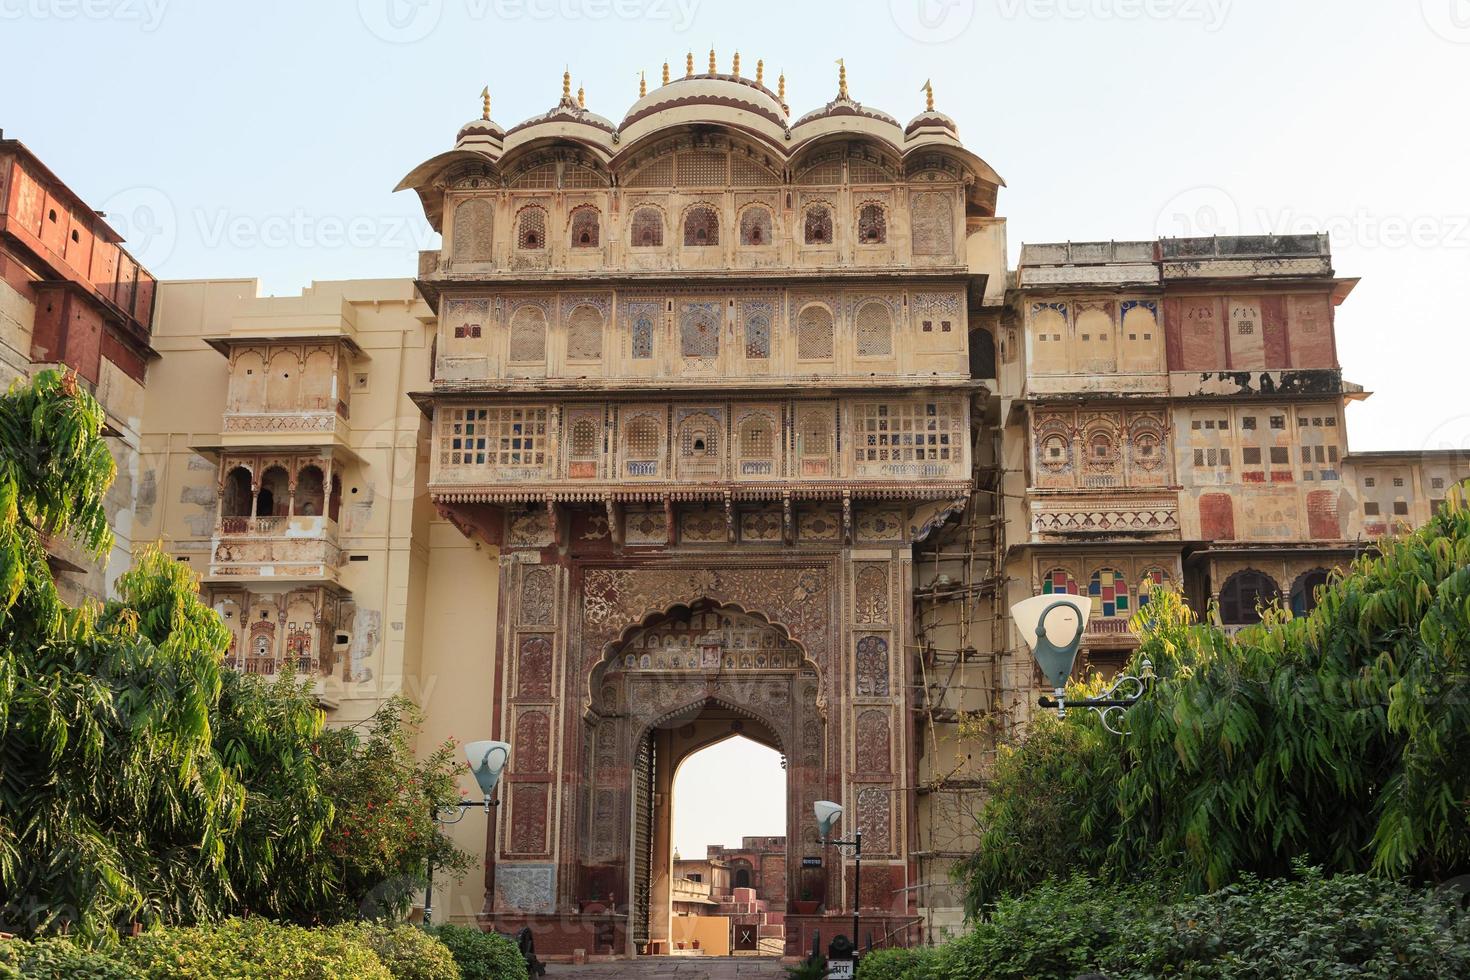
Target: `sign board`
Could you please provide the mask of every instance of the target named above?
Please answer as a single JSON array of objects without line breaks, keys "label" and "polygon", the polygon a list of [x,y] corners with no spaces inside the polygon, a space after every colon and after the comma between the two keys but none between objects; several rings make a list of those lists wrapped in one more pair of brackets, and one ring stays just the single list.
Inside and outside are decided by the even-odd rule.
[{"label": "sign board", "polygon": [[855,976],[855,962],[851,960],[829,960],[826,976],[827,980],[852,980]]},{"label": "sign board", "polygon": [[801,867],[806,868],[821,868],[823,865],[823,859],[819,856],[803,856],[801,860]]}]

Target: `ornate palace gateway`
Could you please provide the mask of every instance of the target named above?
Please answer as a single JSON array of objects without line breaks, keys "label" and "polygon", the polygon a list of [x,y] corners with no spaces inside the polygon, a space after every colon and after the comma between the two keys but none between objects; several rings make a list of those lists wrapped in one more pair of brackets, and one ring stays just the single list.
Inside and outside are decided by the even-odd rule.
[{"label": "ornate palace gateway", "polygon": [[[502,930],[529,923],[561,946],[621,952],[669,941],[669,799],[673,770],[691,753],[738,730],[784,754],[789,792],[784,895],[809,895],[839,921],[850,906],[851,870],[824,854],[809,816],[815,799],[845,800],[865,840],[861,903],[874,934],[903,933],[913,924],[912,674],[910,609],[912,546],[946,510],[963,507],[972,490],[972,406],[988,395],[971,373],[972,311],[1004,286],[970,267],[977,240],[999,256],[998,174],[958,142],[954,122],[930,108],[906,126],[849,98],[844,74],[836,100],[792,123],[783,90],[712,68],[644,94],[619,126],[586,110],[566,82],[559,106],[506,132],[486,116],[462,128],[454,149],[417,167],[400,186],[416,189],[447,247],[422,255],[418,285],[440,321],[432,386],[415,397],[434,421],[429,492],[442,516],[502,552],[495,725],[516,749],[488,863],[491,925]],[[822,917],[787,917],[788,949],[800,950]]]},{"label": "ornate palace gateway", "polygon": [[[317,282],[297,297],[261,297],[249,279],[160,283],[135,461],[125,453],[132,540],[159,540],[196,571],[234,639],[228,662],[245,672],[313,674],[332,724],[357,723],[399,691],[422,705],[424,751],[446,739],[503,738],[515,746],[500,808],[450,828],[458,843],[484,857],[485,877],[445,888],[441,915],[506,931],[529,923],[549,956],[662,949],[671,937],[673,771],[692,752],[741,733],[785,756],[785,856],[763,855],[759,894],[781,915],[789,953],[849,928],[854,900],[876,941],[918,942],[962,920],[949,869],[974,850],[974,817],[999,741],[1026,725],[1037,694],[1032,662],[1004,612],[1012,601],[1043,592],[1090,595],[1094,605],[1083,647],[1087,669],[1114,670],[1137,644],[1127,620],[1164,583],[1231,629],[1258,621],[1261,599],[1308,611],[1329,574],[1382,536],[1421,524],[1470,469],[1456,451],[1348,452],[1346,403],[1365,396],[1338,364],[1335,314],[1356,283],[1336,275],[1325,235],[1025,245],[1009,270],[997,173],[959,142],[955,123],[929,106],[906,125],[850,98],[844,72],[832,102],[793,121],[778,86],[687,62],[682,76],[643,93],[618,125],[587,110],[565,81],[558,106],[506,131],[484,114],[406,178],[445,246],[422,255],[417,280]],[[815,841],[810,804],[835,799],[865,842],[860,894],[846,859]],[[42,233],[38,169],[16,156],[6,213]],[[89,370],[81,349],[60,352],[105,394],[133,391]]]}]

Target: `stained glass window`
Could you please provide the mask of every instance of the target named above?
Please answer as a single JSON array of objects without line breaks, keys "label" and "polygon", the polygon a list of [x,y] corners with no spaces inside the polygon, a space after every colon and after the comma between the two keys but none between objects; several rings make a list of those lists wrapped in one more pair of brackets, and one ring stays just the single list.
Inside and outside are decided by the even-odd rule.
[{"label": "stained glass window", "polygon": [[1121,573],[1113,569],[1103,569],[1094,573],[1089,584],[1089,595],[1093,601],[1093,615],[1107,618],[1126,617],[1131,614],[1130,596],[1126,579]]},{"label": "stained glass window", "polygon": [[1053,594],[1062,595],[1079,595],[1080,591],[1076,581],[1066,569],[1057,568],[1052,570],[1045,575],[1042,582],[1042,593],[1049,595]]}]

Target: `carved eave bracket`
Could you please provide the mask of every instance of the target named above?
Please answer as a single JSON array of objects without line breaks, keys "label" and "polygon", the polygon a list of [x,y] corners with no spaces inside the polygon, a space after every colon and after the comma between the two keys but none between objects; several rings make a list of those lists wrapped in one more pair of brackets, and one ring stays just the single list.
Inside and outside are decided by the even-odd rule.
[{"label": "carved eave bracket", "polygon": [[437,502],[435,508],[440,517],[448,521],[466,537],[498,549],[504,547],[506,522],[504,507],[482,504],[452,504]]}]

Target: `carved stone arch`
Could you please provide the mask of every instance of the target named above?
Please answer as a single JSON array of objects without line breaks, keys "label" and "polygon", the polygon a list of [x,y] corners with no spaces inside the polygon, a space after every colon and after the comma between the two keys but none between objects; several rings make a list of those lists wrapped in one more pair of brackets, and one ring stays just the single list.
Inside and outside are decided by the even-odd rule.
[{"label": "carved stone arch", "polygon": [[[695,574],[693,597],[645,609],[642,613],[626,617],[613,633],[601,642],[595,655],[588,658],[581,691],[585,716],[591,720],[598,716],[599,695],[608,667],[622,654],[636,634],[673,617],[681,610],[708,607],[735,612],[752,618],[773,628],[800,652],[802,661],[797,676],[808,672],[815,675],[816,711],[825,722],[826,701],[824,697],[827,669],[813,653],[811,639],[826,640],[824,635],[805,638],[782,621],[741,603],[720,598],[714,590],[700,590],[698,580],[704,576]],[[595,629],[587,631],[595,643],[608,631]],[[603,605],[595,600],[588,603],[596,616]],[[825,631],[826,626],[813,623],[811,627],[814,634],[820,629]],[[625,570],[606,570],[617,574]],[[584,585],[584,599],[588,597]]]}]

